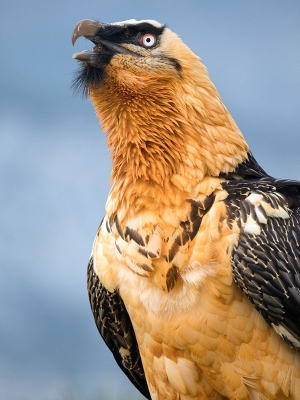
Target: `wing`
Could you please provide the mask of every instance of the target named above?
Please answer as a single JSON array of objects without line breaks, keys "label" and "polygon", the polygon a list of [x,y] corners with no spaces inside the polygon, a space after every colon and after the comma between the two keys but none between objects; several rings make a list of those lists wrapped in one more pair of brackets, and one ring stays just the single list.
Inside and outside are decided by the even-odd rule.
[{"label": "wing", "polygon": [[110,292],[106,290],[93,270],[93,259],[91,258],[88,265],[87,276],[89,298],[91,307],[98,330],[104,341],[112,353],[119,366],[133,384],[147,399],[151,400],[144,372],[134,331],[127,311],[118,291]]},{"label": "wing", "polygon": [[231,181],[224,185],[229,194],[226,200],[228,211],[228,225],[236,223],[240,229],[238,244],[233,248],[231,262],[235,281],[266,320],[274,329],[290,346],[300,350],[300,207],[300,182],[285,180],[276,180],[270,177],[253,181]]},{"label": "wing", "polygon": [[233,172],[225,174],[221,174],[220,176],[230,180],[232,176],[233,178],[237,176],[241,177],[241,178],[249,180],[250,179],[254,179],[266,177],[270,177],[269,176],[261,167],[257,162],[256,160],[250,151],[249,150],[247,159],[238,165],[236,169]]}]

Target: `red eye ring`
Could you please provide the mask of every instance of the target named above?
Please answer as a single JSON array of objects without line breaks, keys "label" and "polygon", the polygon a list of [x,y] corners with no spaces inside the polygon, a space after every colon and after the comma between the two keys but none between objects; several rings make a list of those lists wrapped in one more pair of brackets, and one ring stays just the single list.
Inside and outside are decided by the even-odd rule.
[{"label": "red eye ring", "polygon": [[141,36],[143,37],[140,38],[140,42],[143,46],[148,48],[153,47],[156,43],[157,39],[155,35],[151,33],[147,33]]}]

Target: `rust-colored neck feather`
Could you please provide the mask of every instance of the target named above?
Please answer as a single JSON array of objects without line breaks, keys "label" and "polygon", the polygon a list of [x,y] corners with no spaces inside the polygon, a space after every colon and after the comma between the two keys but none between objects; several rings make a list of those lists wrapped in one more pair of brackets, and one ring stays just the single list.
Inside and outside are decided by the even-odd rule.
[{"label": "rust-colored neck feather", "polygon": [[167,205],[180,203],[205,176],[218,176],[222,172],[230,172],[247,157],[248,147],[241,133],[222,102],[215,88],[211,82],[202,63],[195,55],[193,61],[188,67],[182,69],[180,76],[172,75],[162,78],[158,74],[138,76],[126,69],[119,69],[117,74],[109,71],[104,84],[99,88],[90,91],[90,95],[107,138],[113,166],[111,178],[114,184],[110,196],[110,201],[114,203],[111,212],[115,211],[124,202],[131,205],[136,210],[152,203],[160,202]]}]

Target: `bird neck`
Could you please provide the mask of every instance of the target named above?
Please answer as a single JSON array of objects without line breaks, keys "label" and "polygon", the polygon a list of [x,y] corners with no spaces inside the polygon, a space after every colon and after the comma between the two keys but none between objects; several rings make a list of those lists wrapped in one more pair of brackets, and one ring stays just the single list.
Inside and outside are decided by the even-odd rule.
[{"label": "bird neck", "polygon": [[128,77],[108,77],[103,86],[89,93],[107,138],[112,160],[112,171],[111,178],[113,185],[110,195],[110,201],[114,203],[111,212],[126,204],[130,205],[136,211],[151,204],[177,205],[187,198],[195,186],[202,181],[205,176],[218,176],[235,170],[236,166],[247,158],[248,147],[240,131],[222,102],[217,91],[211,82],[203,65],[197,60],[197,69],[183,70],[179,79],[152,79],[148,77],[132,77],[127,71]]}]

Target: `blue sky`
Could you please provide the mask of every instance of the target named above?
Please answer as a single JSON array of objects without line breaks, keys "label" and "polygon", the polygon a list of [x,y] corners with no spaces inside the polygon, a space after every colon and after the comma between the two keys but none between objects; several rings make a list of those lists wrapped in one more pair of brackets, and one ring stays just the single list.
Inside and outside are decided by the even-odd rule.
[{"label": "blue sky", "polygon": [[90,102],[72,94],[70,87],[76,63],[72,58],[72,53],[92,47],[83,39],[78,40],[74,49],[71,45],[71,31],[80,19],[88,18],[109,22],[130,19],[155,19],[169,26],[202,58],[225,104],[239,125],[258,161],[273,176],[300,179],[300,132],[299,125],[300,103],[300,4],[298,0],[281,1],[201,0],[101,1],[54,0],[47,2],[33,0],[21,1],[13,0],[0,4],[0,41],[1,51],[0,84],[0,216],[0,398],[12,400],[72,399],[72,391],[81,399],[101,391],[112,399],[119,397],[121,391],[131,394],[137,393],[118,369],[96,330],[89,307],[86,290],[86,267],[95,233],[102,218],[109,187],[110,162],[105,142]]}]

